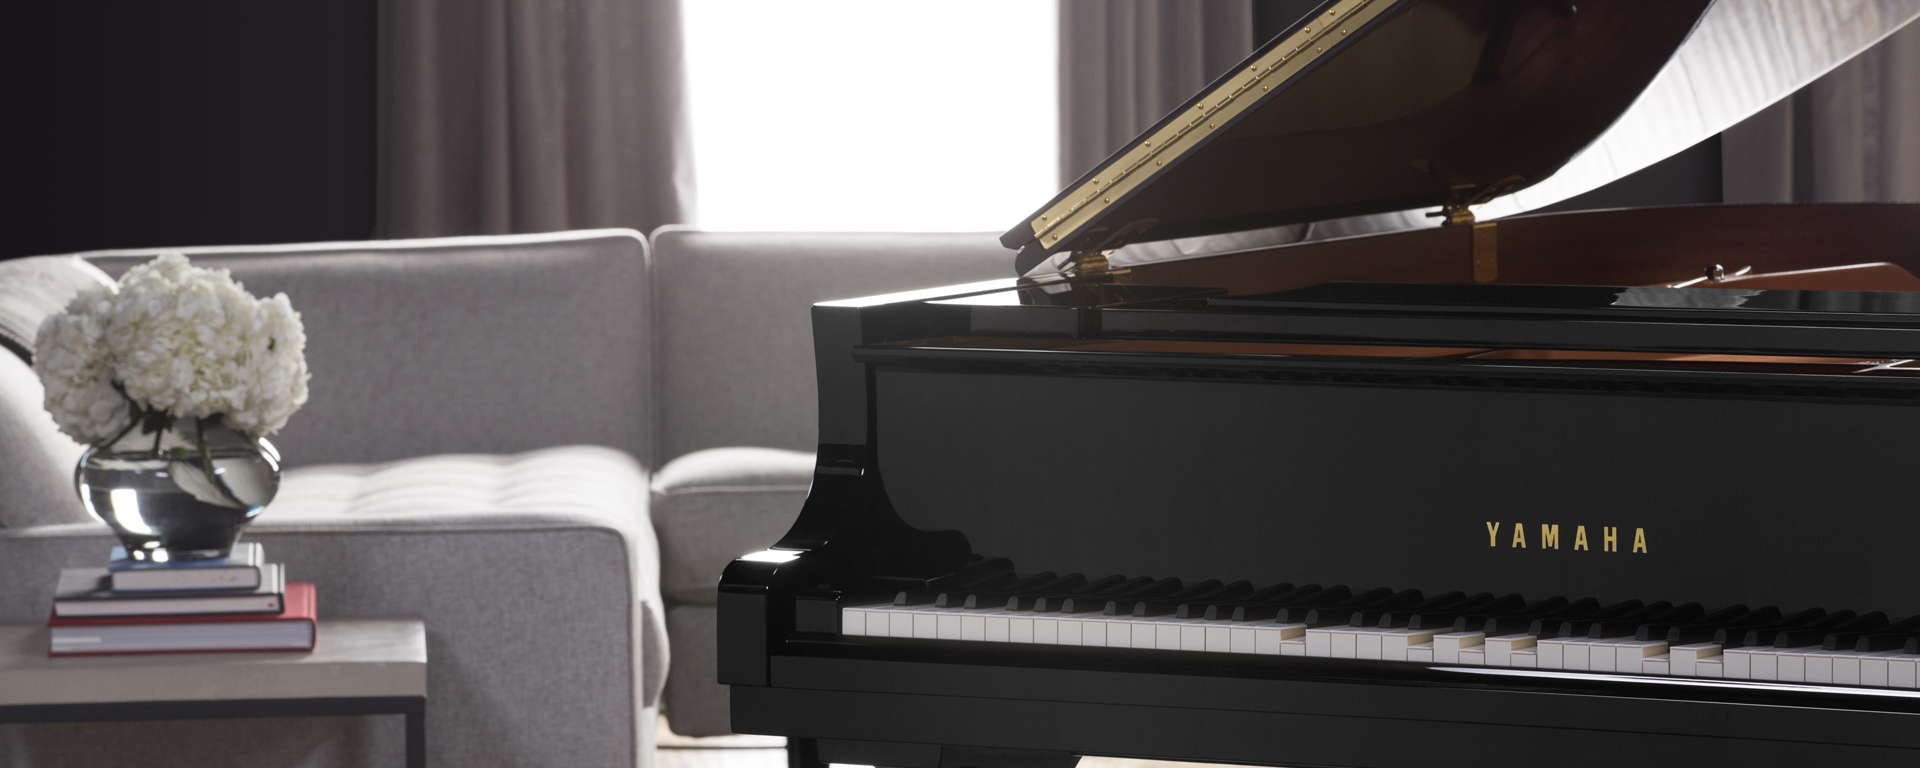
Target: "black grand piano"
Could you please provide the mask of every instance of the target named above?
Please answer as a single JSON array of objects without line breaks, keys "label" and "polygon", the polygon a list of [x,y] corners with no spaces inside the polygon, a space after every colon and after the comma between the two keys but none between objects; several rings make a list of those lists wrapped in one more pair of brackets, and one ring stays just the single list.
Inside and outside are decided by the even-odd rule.
[{"label": "black grand piano", "polygon": [[[804,512],[784,539],[729,566],[719,587],[719,680],[730,686],[735,731],[788,736],[794,766],[848,763],[914,768],[1071,766],[1082,755],[1292,766],[1920,765],[1920,374],[1920,205],[1702,206],[1475,219],[1476,206],[1544,179],[1600,136],[1653,79],[1705,12],[1706,0],[1340,0],[1330,1],[1007,233],[1013,272],[1004,281],[823,304],[813,310],[821,411],[817,473]],[[1127,246],[1436,207],[1439,226],[1170,259],[1125,261]]]}]

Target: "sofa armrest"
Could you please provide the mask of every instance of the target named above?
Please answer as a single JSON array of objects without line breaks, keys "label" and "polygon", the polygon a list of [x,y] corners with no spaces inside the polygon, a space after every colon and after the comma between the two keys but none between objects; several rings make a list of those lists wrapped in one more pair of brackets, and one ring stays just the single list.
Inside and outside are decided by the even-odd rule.
[{"label": "sofa armrest", "polygon": [[[595,444],[619,448],[651,467],[652,380],[645,240],[631,230],[594,230],[548,234],[264,246],[178,248],[200,266],[228,269],[256,296],[285,292],[302,316],[309,339],[310,401],[273,440],[291,466],[346,462],[365,463],[444,453],[509,453],[562,444]],[[82,254],[114,276],[150,258],[161,249]]]},{"label": "sofa armrest", "polygon": [[699,450],[671,461],[653,476],[650,513],[662,547],[661,589],[665,598],[676,603],[714,604],[717,600],[717,585],[723,568],[739,556],[771,546],[784,535],[796,519],[810,487],[814,466],[814,454],[780,449],[749,447]]},{"label": "sofa armrest", "polygon": [[[246,537],[262,543],[271,560],[286,563],[290,578],[317,583],[321,616],[417,614],[425,618],[429,651],[428,753],[435,764],[474,766],[636,765],[651,754],[653,723],[649,716],[667,667],[663,609],[652,576],[658,546],[644,516],[644,490],[634,481],[637,508],[628,518],[576,509],[474,513],[445,509],[369,518],[290,510],[261,516]],[[0,622],[44,622],[59,569],[99,564],[114,541],[103,525],[69,524],[0,530]],[[204,744],[161,744],[142,747],[192,754]],[[61,733],[26,734],[17,736],[56,739]],[[46,754],[61,754],[61,745],[48,743]],[[34,743],[10,751],[36,752]]]}]

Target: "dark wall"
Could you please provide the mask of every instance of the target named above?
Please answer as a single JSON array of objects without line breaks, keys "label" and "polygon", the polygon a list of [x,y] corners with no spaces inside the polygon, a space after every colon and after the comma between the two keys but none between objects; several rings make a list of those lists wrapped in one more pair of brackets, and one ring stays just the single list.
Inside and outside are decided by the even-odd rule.
[{"label": "dark wall", "polygon": [[101,248],[282,242],[368,238],[373,227],[374,205],[375,14],[373,0],[195,0],[191,2],[66,3],[35,0],[15,4],[4,14],[7,94],[6,237],[0,237],[0,258]]}]

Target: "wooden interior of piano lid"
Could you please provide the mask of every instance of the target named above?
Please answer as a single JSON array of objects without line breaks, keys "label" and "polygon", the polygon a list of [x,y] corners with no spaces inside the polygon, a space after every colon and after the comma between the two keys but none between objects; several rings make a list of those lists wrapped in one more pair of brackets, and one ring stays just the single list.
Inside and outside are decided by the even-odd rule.
[{"label": "wooden interior of piano lid", "polygon": [[[1708,4],[1707,0],[1617,0],[1593,3],[1426,0],[1398,3],[1357,35],[1327,40],[1328,51],[1270,93],[1246,92],[1257,104],[1204,131],[1202,139],[1162,165],[1143,168],[1150,178],[1108,202],[1096,195],[1094,218],[1040,247],[1047,252],[1115,248],[1115,232],[1131,242],[1189,237],[1363,214],[1441,206],[1454,197],[1520,187],[1549,175],[1599,136],[1636,98],[1679,46]],[[1121,157],[1251,80],[1249,69],[1301,34],[1298,28],[1275,41],[1073,185],[1003,238],[1011,248],[1035,241],[1033,222],[1068,199],[1079,199],[1113,182]]]}]

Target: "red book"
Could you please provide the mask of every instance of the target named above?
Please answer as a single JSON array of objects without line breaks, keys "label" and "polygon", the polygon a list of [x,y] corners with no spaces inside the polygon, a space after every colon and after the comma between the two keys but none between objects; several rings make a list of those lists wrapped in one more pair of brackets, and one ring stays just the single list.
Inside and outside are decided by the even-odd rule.
[{"label": "red book", "polygon": [[66,618],[54,616],[48,621],[51,632],[50,656],[146,653],[266,651],[311,651],[317,634],[317,603],[315,587],[311,582],[288,582],[285,591],[285,610],[277,615],[249,614],[223,614]]}]

